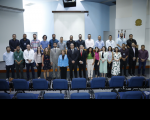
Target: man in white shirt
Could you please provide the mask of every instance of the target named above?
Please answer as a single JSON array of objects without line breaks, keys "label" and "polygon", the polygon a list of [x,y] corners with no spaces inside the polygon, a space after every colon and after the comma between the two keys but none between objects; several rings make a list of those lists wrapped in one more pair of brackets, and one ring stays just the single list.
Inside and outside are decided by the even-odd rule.
[{"label": "man in white shirt", "polygon": [[95,40],[91,39],[91,34],[88,34],[88,38],[85,42],[86,49],[89,49],[87,48],[92,47],[93,49],[94,45],[94,41]]},{"label": "man in white shirt", "polygon": [[7,53],[6,51],[3,55],[3,61],[5,61],[6,67],[6,72],[7,70],[6,75],[6,81],[8,81],[9,77],[9,72],[11,68],[12,76],[13,79],[15,77],[14,70],[14,53],[10,51],[12,50],[10,48],[8,45],[6,48]]},{"label": "man in white shirt", "polygon": [[110,45],[114,51],[115,45],[114,39],[113,41],[112,39],[112,35],[109,35],[109,40],[106,41],[106,49],[107,47],[107,50]]},{"label": "man in white shirt", "polygon": [[27,49],[25,50],[23,55],[25,60],[27,69],[26,68],[27,72],[27,80],[31,79],[30,78],[29,69],[31,66],[32,75],[32,79],[35,79],[34,64],[34,50],[31,49],[29,43],[27,46]]}]

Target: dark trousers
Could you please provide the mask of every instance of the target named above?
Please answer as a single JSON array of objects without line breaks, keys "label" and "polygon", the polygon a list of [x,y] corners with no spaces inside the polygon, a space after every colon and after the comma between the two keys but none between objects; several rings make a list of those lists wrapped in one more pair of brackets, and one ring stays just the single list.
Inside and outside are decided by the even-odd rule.
[{"label": "dark trousers", "polygon": [[132,59],[129,59],[129,68],[128,72],[131,76],[131,68],[132,70],[132,74],[135,74],[135,70],[136,62],[137,58],[134,62]]},{"label": "dark trousers", "polygon": [[25,68],[25,58],[23,61],[23,68]]},{"label": "dark trousers", "polygon": [[82,68],[83,70],[83,75],[85,79],[86,77],[86,64],[80,64],[79,62],[79,77],[82,78]]},{"label": "dark trousers", "polygon": [[32,75],[32,79],[36,79],[35,78],[34,65],[34,63],[26,63],[27,70],[26,68],[27,72],[27,78],[29,81],[30,77],[29,70],[31,66]]},{"label": "dark trousers", "polygon": [[12,73],[12,78],[16,77],[15,76],[14,71],[14,65],[7,66],[6,64],[6,78],[10,79],[9,78],[9,74],[10,68]]},{"label": "dark trousers", "polygon": [[37,70],[37,76],[40,77],[41,75],[41,71],[42,63],[38,63]]},{"label": "dark trousers", "polygon": [[95,60],[95,66],[94,64],[95,70],[95,75],[96,75],[100,76],[99,69],[99,65],[96,64],[100,61],[99,60]]},{"label": "dark trousers", "polygon": [[139,59],[139,63],[138,74],[140,74],[141,70],[142,65],[143,66],[142,71],[142,75],[146,74],[145,73],[145,72],[146,60],[145,62],[141,62]]},{"label": "dark trousers", "polygon": [[70,73],[70,79],[74,78],[73,77],[73,68],[74,70],[74,75],[76,79],[77,77],[77,64],[75,63],[73,64],[72,62],[70,65],[69,63]]},{"label": "dark trousers", "polygon": [[61,73],[61,79],[66,79],[67,77],[67,67],[60,67]]},{"label": "dark trousers", "polygon": [[19,70],[20,68],[21,75],[21,79],[25,78],[23,76],[23,63],[19,64],[19,66],[16,62],[15,67],[16,65],[16,70],[17,78],[20,78]]},{"label": "dark trousers", "polygon": [[107,61],[107,66],[108,72],[107,77],[111,77],[111,72],[112,66],[112,62],[109,64]]},{"label": "dark trousers", "polygon": [[120,75],[122,75],[122,68],[124,65],[124,75],[126,75],[126,72],[127,60],[125,61],[124,62],[121,58],[120,63]]}]

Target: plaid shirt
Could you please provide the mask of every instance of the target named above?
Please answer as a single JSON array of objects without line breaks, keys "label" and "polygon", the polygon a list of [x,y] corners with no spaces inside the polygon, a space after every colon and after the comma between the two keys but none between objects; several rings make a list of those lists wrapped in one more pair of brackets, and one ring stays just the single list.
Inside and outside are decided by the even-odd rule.
[{"label": "plaid shirt", "polygon": [[33,52],[37,52],[37,47],[40,47],[40,40],[32,40],[31,43],[31,48],[35,51]]}]

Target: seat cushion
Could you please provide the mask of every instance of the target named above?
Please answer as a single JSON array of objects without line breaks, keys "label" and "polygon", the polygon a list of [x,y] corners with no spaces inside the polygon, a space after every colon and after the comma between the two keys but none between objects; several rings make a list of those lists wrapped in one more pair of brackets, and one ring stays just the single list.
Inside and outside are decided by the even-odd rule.
[{"label": "seat cushion", "polygon": [[16,95],[17,99],[38,99],[38,95],[37,94],[29,93],[19,93]]},{"label": "seat cushion", "polygon": [[33,79],[33,89],[38,90],[47,90],[48,88],[48,82],[44,79]]},{"label": "seat cushion", "polygon": [[91,88],[105,88],[105,80],[107,79],[103,78],[94,78],[93,79],[91,82],[90,80]]},{"label": "seat cushion", "polygon": [[53,82],[53,89],[62,90],[67,90],[68,88],[68,81],[64,79],[55,79]]},{"label": "seat cushion", "polygon": [[127,86],[132,88],[137,87],[143,87],[143,81],[146,79],[143,77],[132,77],[131,79],[127,81],[128,86],[127,84]]},{"label": "seat cushion", "polygon": [[88,93],[72,93],[71,95],[71,99],[90,99],[90,94]]},{"label": "seat cushion", "polygon": [[5,81],[7,80],[1,79],[0,80],[0,90],[9,90],[9,82]]},{"label": "seat cushion", "polygon": [[140,91],[129,91],[125,92],[119,92],[120,98],[121,99],[141,99],[142,95],[142,92]]},{"label": "seat cushion", "polygon": [[95,99],[116,99],[117,98],[117,94],[114,92],[97,92],[99,93],[95,93]]},{"label": "seat cushion", "polygon": [[29,88],[29,81],[27,81],[24,79],[13,79],[13,82],[12,80],[15,90],[28,90]]},{"label": "seat cushion", "polygon": [[0,99],[11,99],[11,96],[7,93],[0,93]]},{"label": "seat cushion", "polygon": [[119,87],[123,87],[125,78],[124,76],[113,76],[109,82],[109,87],[111,87],[112,89],[112,87],[116,88]]},{"label": "seat cushion", "polygon": [[56,93],[48,93],[44,94],[44,99],[64,99],[64,94]]},{"label": "seat cushion", "polygon": [[74,78],[73,80],[72,78],[71,87],[73,89],[86,89],[86,79],[84,78]]}]

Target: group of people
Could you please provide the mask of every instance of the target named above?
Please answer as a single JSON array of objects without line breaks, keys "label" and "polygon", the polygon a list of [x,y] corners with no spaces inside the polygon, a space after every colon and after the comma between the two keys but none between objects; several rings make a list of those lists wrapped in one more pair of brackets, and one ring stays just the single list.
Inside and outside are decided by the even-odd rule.
[{"label": "group of people", "polygon": [[[57,69],[57,78],[65,79],[67,78],[67,69],[69,66],[70,72],[70,78],[72,81],[73,75],[73,69],[74,71],[74,77],[77,78],[77,65],[79,68],[79,77],[82,77],[82,69],[83,71],[83,77],[86,78],[86,66],[87,64],[88,79],[93,79],[93,70],[95,66],[95,77],[100,77],[100,72],[102,75],[102,77],[106,77],[106,72],[108,77],[122,75],[122,69],[124,66],[124,76],[127,76],[126,71],[126,67],[129,63],[129,68],[128,72],[130,76],[135,76],[135,68],[138,57],[139,59],[138,77],[140,76],[141,66],[143,66],[142,71],[142,75],[145,76],[145,72],[146,60],[148,59],[149,55],[147,50],[145,50],[145,45],[142,45],[140,50],[136,47],[137,43],[132,34],[129,35],[129,40],[124,39],[122,32],[116,42],[117,46],[115,48],[115,43],[110,34],[109,36],[109,40],[106,41],[106,46],[103,40],[101,40],[101,36],[98,36],[98,40],[94,43],[94,40],[92,39],[90,34],[88,34],[88,39],[83,41],[81,33],[79,36],[79,40],[75,41],[73,40],[73,36],[71,35],[69,40],[65,43],[63,41],[63,37],[60,37],[60,41],[56,39],[56,35],[53,33],[51,41],[47,41],[47,37],[45,34],[43,37],[43,41],[38,40],[36,34],[33,34],[33,39],[30,44],[30,40],[28,39],[26,34],[23,34],[23,39],[17,41],[15,33],[11,36],[14,38],[9,41],[9,46],[6,47],[6,51],[3,55],[3,59],[6,64],[6,78],[9,79],[9,71],[11,68],[12,74],[12,78],[15,78],[14,69],[16,67],[16,72],[17,78],[24,79],[23,73],[23,69],[26,64],[27,80],[31,79],[29,72],[30,66],[32,73],[32,79],[35,79],[35,74],[34,67],[37,66],[37,74],[39,80],[41,76],[41,69],[45,70],[44,71],[44,77],[46,80],[49,76],[49,71],[52,66],[53,72],[53,79],[56,79],[56,74],[55,70]],[[19,70],[20,70],[21,76],[20,78]],[[95,52],[93,49],[95,45]]]}]

